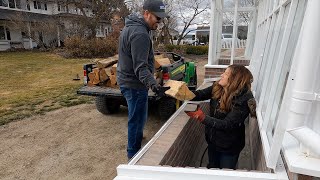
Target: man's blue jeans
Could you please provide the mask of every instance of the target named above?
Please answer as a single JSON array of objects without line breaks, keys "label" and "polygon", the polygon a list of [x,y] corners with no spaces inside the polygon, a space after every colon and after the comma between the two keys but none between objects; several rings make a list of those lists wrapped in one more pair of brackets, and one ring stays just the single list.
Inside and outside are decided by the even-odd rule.
[{"label": "man's blue jeans", "polygon": [[124,96],[127,102],[128,108],[128,137],[127,154],[128,158],[132,158],[139,150],[141,148],[141,144],[143,136],[143,131],[145,123],[146,123],[148,110],[148,90],[144,89],[134,89],[130,88],[120,87],[121,92]]}]

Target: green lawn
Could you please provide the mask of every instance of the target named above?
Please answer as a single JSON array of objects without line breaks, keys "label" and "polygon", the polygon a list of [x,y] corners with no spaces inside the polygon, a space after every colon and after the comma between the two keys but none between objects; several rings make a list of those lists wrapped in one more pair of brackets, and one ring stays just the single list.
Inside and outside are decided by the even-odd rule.
[{"label": "green lawn", "polygon": [[[76,90],[83,84],[83,72],[82,65],[91,61],[88,59],[66,59],[52,53],[36,52],[2,52],[0,55],[0,70],[1,74],[0,79],[0,125],[7,123],[11,121],[31,116],[37,114],[42,114],[45,112],[63,107],[71,106],[84,103],[92,103],[92,98],[90,97],[77,95]],[[74,81],[76,74],[79,74],[81,81]]]}]

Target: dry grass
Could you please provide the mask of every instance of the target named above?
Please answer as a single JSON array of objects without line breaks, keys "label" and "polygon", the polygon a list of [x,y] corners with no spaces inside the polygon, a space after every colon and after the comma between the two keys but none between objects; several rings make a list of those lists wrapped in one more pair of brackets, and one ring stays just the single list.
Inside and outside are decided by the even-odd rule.
[{"label": "dry grass", "polygon": [[[88,63],[89,59],[65,59],[52,53],[30,52],[8,52],[6,53],[0,53],[0,70],[1,74],[0,79],[0,125],[7,123],[11,121],[31,116],[37,114],[41,114],[45,112],[63,107],[75,105],[84,103],[91,102],[92,98],[84,96],[80,96],[76,94],[76,90],[82,85],[82,68],[83,64]],[[81,81],[73,81],[77,73],[81,77]]]}]

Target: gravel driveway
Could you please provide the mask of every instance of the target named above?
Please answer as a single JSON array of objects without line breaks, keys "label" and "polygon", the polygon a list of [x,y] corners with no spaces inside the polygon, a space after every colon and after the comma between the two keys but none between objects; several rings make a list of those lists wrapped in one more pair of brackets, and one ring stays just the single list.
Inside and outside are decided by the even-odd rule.
[{"label": "gravel driveway", "polygon": [[[106,116],[98,112],[93,104],[85,104],[49,112],[40,116],[36,116],[15,122],[0,126],[0,179],[87,179],[113,179],[116,175],[116,168],[119,164],[127,163],[126,153],[127,131],[127,107],[121,107],[119,114]],[[154,114],[152,109],[149,109],[149,117],[144,131],[145,137],[144,141],[146,144],[164,123]],[[202,84],[204,73],[204,66],[207,62],[207,56],[197,57],[189,57],[197,62],[198,84]]]}]

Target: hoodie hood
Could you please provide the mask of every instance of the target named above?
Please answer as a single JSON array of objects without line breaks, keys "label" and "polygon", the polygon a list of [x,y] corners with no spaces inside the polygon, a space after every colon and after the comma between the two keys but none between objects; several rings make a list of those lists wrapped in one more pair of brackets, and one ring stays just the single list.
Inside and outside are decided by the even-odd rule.
[{"label": "hoodie hood", "polygon": [[125,23],[125,25],[126,27],[131,26],[144,26],[149,32],[150,30],[149,25],[147,24],[142,15],[137,13],[132,13],[134,14],[130,14],[127,18],[126,16]]}]

